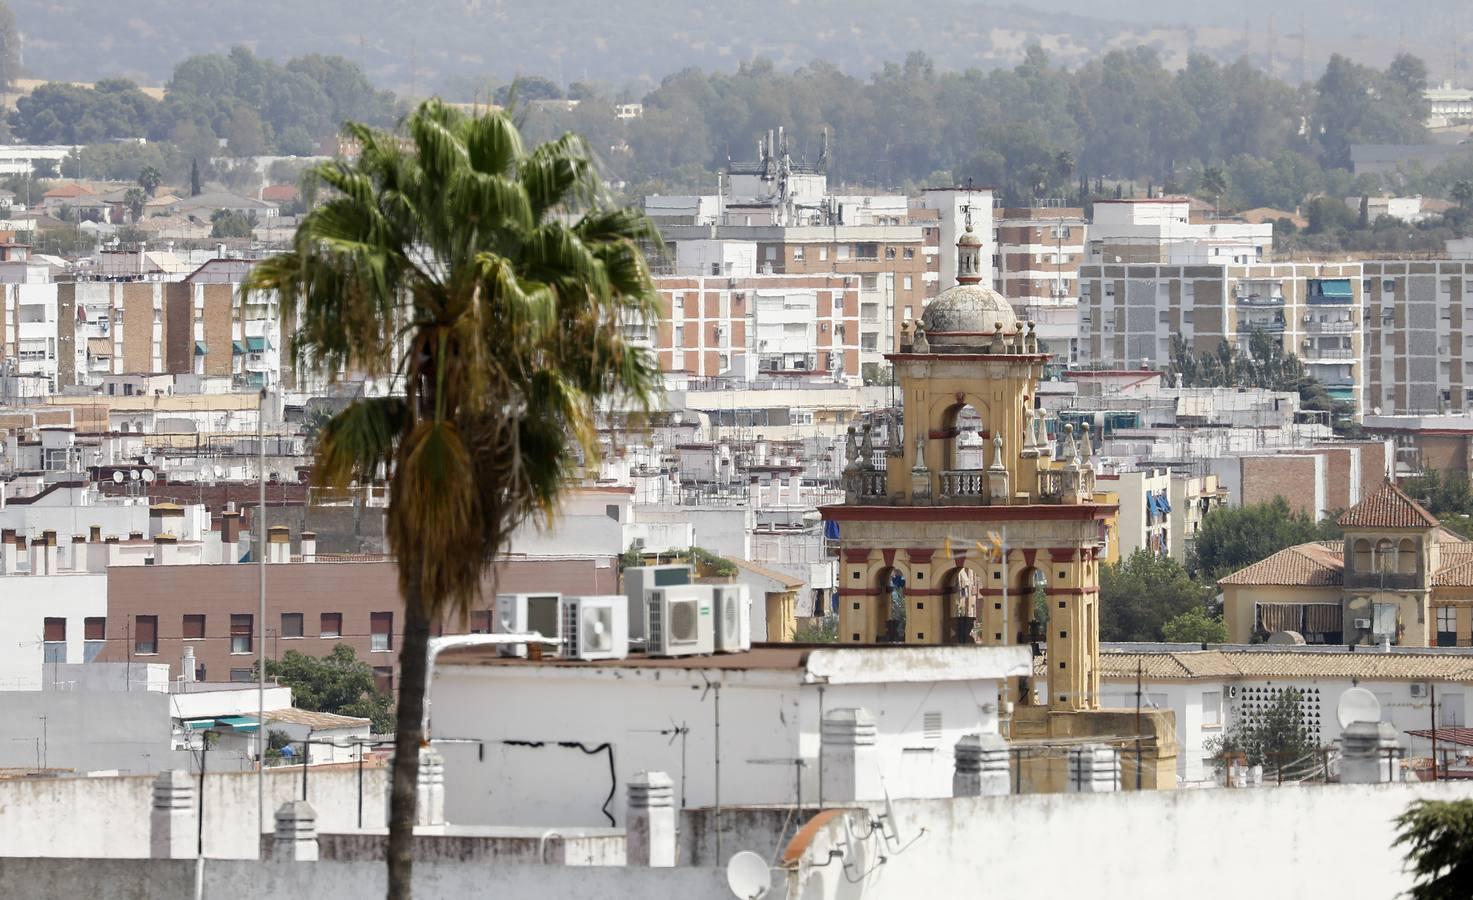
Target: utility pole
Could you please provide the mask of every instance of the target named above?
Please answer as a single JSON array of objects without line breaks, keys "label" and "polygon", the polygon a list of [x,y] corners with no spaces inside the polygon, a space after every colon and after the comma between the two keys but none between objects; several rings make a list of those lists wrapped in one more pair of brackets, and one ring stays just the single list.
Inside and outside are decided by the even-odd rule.
[{"label": "utility pole", "polygon": [[1431,742],[1432,776],[1434,782],[1438,781],[1437,756],[1437,732],[1438,724],[1436,708],[1435,682],[1429,682],[1430,694],[1431,722]]},{"label": "utility pole", "polygon": [[256,742],[257,754],[258,815],[253,832],[258,842],[265,817],[264,756],[266,733],[264,710],[264,698],[266,678],[264,633],[266,608],[266,499],[264,421],[268,391],[262,386],[259,396],[257,432],[258,442],[258,457],[259,521],[255,529],[258,572],[257,660],[258,672],[258,714]]}]

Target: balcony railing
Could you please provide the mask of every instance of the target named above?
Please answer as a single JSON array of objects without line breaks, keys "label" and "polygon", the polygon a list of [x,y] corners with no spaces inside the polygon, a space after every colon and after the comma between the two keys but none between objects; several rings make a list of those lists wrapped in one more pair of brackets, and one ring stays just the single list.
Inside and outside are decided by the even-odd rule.
[{"label": "balcony railing", "polygon": [[1312,346],[1305,348],[1302,355],[1307,360],[1351,360],[1355,358],[1354,351],[1349,348],[1320,348]]},{"label": "balcony railing", "polygon": [[1285,302],[1284,296],[1266,295],[1255,293],[1238,294],[1235,299],[1238,305],[1257,307],[1282,307]]},{"label": "balcony railing", "polygon": [[888,499],[887,473],[883,470],[865,469],[860,476],[860,495],[862,499],[871,501],[875,500]]},{"label": "balcony railing", "polygon": [[1355,329],[1355,323],[1346,321],[1322,322],[1311,321],[1305,325],[1308,332],[1314,333],[1335,334],[1346,334],[1353,333]]},{"label": "balcony railing", "polygon": [[988,501],[986,470],[980,469],[961,469],[959,470],[941,470],[940,475],[940,503],[947,505],[985,505]]},{"label": "balcony railing", "polygon": [[1237,324],[1237,332],[1242,333],[1250,333],[1258,331],[1268,334],[1279,334],[1284,332],[1286,326],[1283,320],[1240,320]]}]

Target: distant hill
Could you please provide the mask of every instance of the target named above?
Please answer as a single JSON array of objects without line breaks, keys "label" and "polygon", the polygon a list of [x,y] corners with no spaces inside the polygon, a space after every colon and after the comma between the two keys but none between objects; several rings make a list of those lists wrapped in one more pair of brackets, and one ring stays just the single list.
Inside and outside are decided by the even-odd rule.
[{"label": "distant hill", "polygon": [[1039,42],[1062,63],[1075,66],[1113,47],[1149,44],[1174,64],[1194,50],[1227,60],[1247,54],[1266,67],[1272,51],[1274,74],[1294,80],[1300,71],[1300,15],[1311,33],[1301,44],[1311,78],[1334,51],[1381,67],[1402,47],[1425,57],[1433,79],[1473,75],[1473,9],[1463,0],[1420,0],[1415,5],[1378,0],[1242,0],[1235,4],[1199,4],[1168,0],[1037,0],[1006,6],[960,0],[750,0],[741,4],[706,0],[326,0],[112,0],[9,0],[24,38],[24,64],[28,76],[79,81],[122,75],[146,84],[163,84],[176,63],[190,55],[246,45],[259,54],[281,59],[313,52],[339,54],[362,64],[376,83],[406,94],[439,91],[458,99],[473,99],[519,73],[545,75],[562,83],[590,80],[640,93],[667,75],[688,66],[723,70],[760,55],[787,69],[825,58],[851,73],[865,73],[922,49],[942,68],[1012,66],[1029,43]]}]

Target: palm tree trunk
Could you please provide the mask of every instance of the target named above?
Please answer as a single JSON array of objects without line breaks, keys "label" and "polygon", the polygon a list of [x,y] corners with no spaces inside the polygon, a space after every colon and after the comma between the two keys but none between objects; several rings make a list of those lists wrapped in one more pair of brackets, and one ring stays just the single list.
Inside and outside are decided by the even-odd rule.
[{"label": "palm tree trunk", "polygon": [[430,628],[421,601],[419,576],[411,575],[404,597],[405,619],[399,663],[399,691],[394,759],[389,817],[388,862],[388,900],[409,900],[412,896],[413,832],[417,811],[417,796],[420,749],[424,739],[422,723],[427,672],[427,650]]}]

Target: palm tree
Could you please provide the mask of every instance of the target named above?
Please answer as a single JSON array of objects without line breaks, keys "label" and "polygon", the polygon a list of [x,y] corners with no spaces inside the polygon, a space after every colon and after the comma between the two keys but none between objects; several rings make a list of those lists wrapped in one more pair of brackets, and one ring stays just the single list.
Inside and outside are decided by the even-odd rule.
[{"label": "palm tree", "polygon": [[648,403],[658,375],[647,355],[624,342],[620,324],[632,317],[654,317],[653,286],[638,242],[658,237],[642,214],[609,206],[588,149],[572,134],[527,151],[512,120],[501,112],[469,117],[431,99],[413,111],[398,134],[349,123],[345,132],[363,148],[355,162],[328,162],[316,168],[327,198],[303,218],[290,251],[257,265],[242,290],[278,293],[284,320],[298,323],[292,348],[295,364],[332,376],[347,370],[395,379],[395,396],[357,399],[325,424],[315,452],[314,478],[336,488],[388,475],[391,496],[386,521],[405,608],[388,848],[388,897],[411,897],[412,841],[430,626],[448,614],[465,614],[513,529],[530,517],[547,517],[578,459],[597,456],[596,405]]}]

